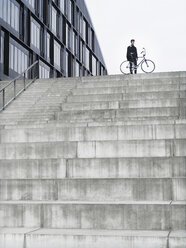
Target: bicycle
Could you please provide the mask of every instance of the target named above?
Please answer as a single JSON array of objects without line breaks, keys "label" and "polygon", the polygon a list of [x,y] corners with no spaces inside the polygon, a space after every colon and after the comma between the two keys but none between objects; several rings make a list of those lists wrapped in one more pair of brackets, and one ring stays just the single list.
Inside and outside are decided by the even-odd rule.
[{"label": "bicycle", "polygon": [[[144,47],[141,53],[142,55],[142,56],[137,58],[142,58],[142,59],[139,64],[138,63],[136,67],[132,61],[132,72],[133,72],[138,69],[141,64],[141,70],[146,73],[152,73],[155,69],[155,64],[154,62],[150,60],[145,58],[146,54],[146,50]],[[126,60],[127,61],[122,62],[120,66],[120,71],[124,74],[130,74],[130,61]]]}]

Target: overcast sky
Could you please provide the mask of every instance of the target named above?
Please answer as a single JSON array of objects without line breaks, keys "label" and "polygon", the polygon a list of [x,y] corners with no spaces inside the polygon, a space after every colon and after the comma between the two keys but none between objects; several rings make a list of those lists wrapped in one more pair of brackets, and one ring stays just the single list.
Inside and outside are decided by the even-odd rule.
[{"label": "overcast sky", "polygon": [[147,51],[147,58],[152,59],[156,65],[156,71],[173,71],[186,70],[186,0],[85,0],[102,50],[109,74],[115,74],[120,73],[119,68],[121,61],[126,59],[126,49],[132,37],[136,40],[136,45],[139,54],[143,47],[145,47]]}]

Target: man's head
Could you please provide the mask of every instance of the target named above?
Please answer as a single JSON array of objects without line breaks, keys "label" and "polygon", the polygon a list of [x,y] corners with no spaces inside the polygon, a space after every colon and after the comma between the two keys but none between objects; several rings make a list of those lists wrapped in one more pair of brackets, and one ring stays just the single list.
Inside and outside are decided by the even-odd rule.
[{"label": "man's head", "polygon": [[131,45],[134,46],[135,40],[133,38],[131,41]]}]

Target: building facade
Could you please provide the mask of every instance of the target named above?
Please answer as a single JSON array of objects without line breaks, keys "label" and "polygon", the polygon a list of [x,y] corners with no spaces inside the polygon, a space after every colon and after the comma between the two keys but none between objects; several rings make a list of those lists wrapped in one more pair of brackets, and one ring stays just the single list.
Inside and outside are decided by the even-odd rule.
[{"label": "building facade", "polygon": [[93,75],[105,75],[107,72],[105,64],[97,38],[84,0],[0,0],[0,80],[8,80],[15,77],[22,72],[37,60],[39,60],[39,78],[60,77],[75,77]]}]

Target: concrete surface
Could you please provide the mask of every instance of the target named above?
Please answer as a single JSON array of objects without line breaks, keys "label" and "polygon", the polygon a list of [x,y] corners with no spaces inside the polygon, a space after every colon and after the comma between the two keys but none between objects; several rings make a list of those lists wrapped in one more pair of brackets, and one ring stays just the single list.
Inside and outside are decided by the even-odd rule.
[{"label": "concrete surface", "polygon": [[0,115],[0,248],[105,248],[186,248],[186,72],[168,72],[164,73],[143,74],[123,76],[119,75],[96,77],[38,80],[4,111]]}]

